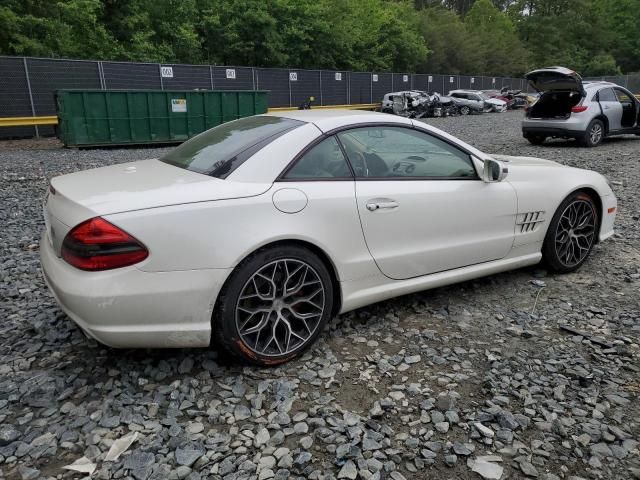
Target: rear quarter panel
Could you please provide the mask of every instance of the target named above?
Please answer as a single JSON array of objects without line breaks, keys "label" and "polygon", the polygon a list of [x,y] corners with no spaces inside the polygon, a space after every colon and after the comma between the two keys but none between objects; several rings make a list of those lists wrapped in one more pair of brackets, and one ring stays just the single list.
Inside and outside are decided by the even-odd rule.
[{"label": "rear quarter panel", "polygon": [[[213,268],[232,268],[261,246],[281,240],[300,240],[310,243],[323,250],[332,261],[340,280],[351,280],[377,274],[377,270],[366,247],[356,207],[353,181],[324,182],[320,181],[301,184],[277,183],[266,193],[254,197],[180,205],[109,215],[106,219],[123,228],[144,243],[150,251],[149,258],[137,266],[143,271],[168,271]],[[308,199],[307,207],[297,213],[284,213],[275,208],[272,198],[275,191],[285,188],[302,188]]]}]

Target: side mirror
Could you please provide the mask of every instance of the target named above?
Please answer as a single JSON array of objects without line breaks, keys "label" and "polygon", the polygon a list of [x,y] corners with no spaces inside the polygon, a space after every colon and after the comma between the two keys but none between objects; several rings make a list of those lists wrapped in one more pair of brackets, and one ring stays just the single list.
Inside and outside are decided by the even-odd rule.
[{"label": "side mirror", "polygon": [[492,159],[485,159],[484,162],[483,172],[482,177],[483,181],[488,183],[499,182],[503,180],[507,177],[508,173],[508,167],[502,162]]}]

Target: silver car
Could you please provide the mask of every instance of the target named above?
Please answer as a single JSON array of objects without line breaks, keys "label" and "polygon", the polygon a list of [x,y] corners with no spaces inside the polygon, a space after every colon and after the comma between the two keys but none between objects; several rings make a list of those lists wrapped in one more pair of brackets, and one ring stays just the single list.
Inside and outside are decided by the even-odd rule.
[{"label": "silver car", "polygon": [[474,102],[477,106],[481,106],[483,112],[505,112],[507,109],[507,103],[504,101],[496,98],[492,98],[482,91],[472,90],[466,90],[461,89],[457,90],[449,91],[449,96],[455,98],[468,100],[470,102]]},{"label": "silver car", "polygon": [[592,147],[599,145],[605,137],[623,134],[633,134],[640,135],[640,102],[626,89],[613,83],[601,81],[582,81],[580,75],[569,69],[562,67],[549,67],[530,72],[525,76],[533,88],[540,92],[540,96],[536,102],[527,109],[522,125],[523,136],[533,144],[541,144],[549,137],[574,138],[583,146]]}]

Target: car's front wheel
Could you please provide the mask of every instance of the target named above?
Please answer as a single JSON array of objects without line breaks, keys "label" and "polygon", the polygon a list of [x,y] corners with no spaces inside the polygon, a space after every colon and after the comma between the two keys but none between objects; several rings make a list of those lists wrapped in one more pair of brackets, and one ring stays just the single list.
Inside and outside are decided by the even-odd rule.
[{"label": "car's front wheel", "polygon": [[470,107],[465,105],[461,106],[463,107],[460,107],[460,111],[459,109],[461,115],[469,115],[470,113]]},{"label": "car's front wheel", "polygon": [[588,147],[595,147],[599,145],[603,140],[605,136],[605,127],[603,122],[598,119],[593,119],[589,124],[585,132],[582,136],[578,138],[578,142],[583,146]]},{"label": "car's front wheel", "polygon": [[296,245],[284,245],[260,250],[243,261],[236,269],[225,285],[218,300],[212,326],[219,345],[230,354],[246,362],[264,366],[281,364],[298,356],[314,342],[331,315],[333,304],[333,293],[330,273],[322,261],[311,251]]},{"label": "car's front wheel", "polygon": [[591,251],[596,240],[599,223],[599,215],[593,198],[585,192],[579,191],[568,196],[561,204],[555,213],[552,219],[546,234],[542,250],[543,260],[552,270],[563,273],[573,272],[585,262]]}]

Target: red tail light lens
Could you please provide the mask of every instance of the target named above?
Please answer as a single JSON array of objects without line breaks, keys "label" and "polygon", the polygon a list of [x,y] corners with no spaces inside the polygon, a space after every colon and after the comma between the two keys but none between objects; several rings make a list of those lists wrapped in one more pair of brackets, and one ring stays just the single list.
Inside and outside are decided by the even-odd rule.
[{"label": "red tail light lens", "polygon": [[64,239],[62,247],[62,258],[73,266],[82,270],[95,271],[112,269],[132,265],[141,261],[148,257],[148,250],[136,239],[124,231],[100,217],[96,217],[81,223],[72,229]]},{"label": "red tail light lens", "polygon": [[581,106],[580,105],[572,107],[571,112],[574,113],[578,113],[586,111],[588,108],[588,106]]}]

